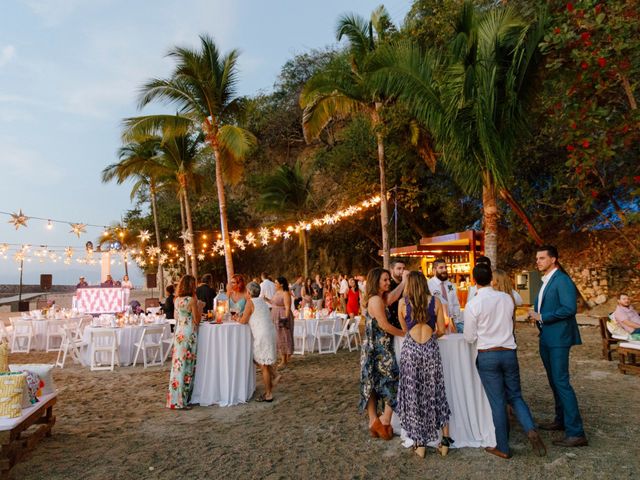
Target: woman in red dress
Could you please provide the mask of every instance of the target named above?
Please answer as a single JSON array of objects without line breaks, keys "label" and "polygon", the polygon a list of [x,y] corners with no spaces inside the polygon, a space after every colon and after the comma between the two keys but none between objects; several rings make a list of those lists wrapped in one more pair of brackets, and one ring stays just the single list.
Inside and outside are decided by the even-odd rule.
[{"label": "woman in red dress", "polygon": [[346,312],[349,316],[352,319],[360,313],[360,292],[357,280],[352,277],[348,279],[349,289],[347,293],[346,304]]}]

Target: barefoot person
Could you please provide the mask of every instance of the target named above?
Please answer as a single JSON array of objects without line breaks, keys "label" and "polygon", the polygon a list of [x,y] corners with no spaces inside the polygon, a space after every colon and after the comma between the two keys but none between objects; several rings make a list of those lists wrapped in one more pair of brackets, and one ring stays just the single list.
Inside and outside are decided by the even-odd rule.
[{"label": "barefoot person", "polygon": [[[407,271],[403,276],[403,280],[394,291],[390,293],[390,271],[380,268],[374,268],[369,273],[367,279],[367,307],[365,333],[362,345],[361,358],[360,402],[359,406],[362,411],[366,408],[369,418],[369,429],[372,436],[390,440],[393,436],[393,431],[390,424],[393,410],[396,406],[396,398],[398,383],[398,366],[394,356],[393,337],[397,335],[402,336],[404,332],[390,324],[387,313],[387,306],[399,298],[404,288]],[[385,402],[382,415],[378,417],[378,400]]]},{"label": "barefoot person", "polygon": [[414,449],[417,455],[424,458],[427,444],[438,439],[442,430],[442,440],[439,450],[444,457],[453,441],[449,436],[449,428],[448,424],[451,413],[446,396],[442,363],[437,338],[438,334],[443,334],[445,329],[443,313],[437,319],[428,312],[431,298],[426,278],[419,272],[411,272],[407,279],[404,294],[404,303],[401,299],[399,311],[401,315],[400,320],[408,331],[401,351],[400,368],[400,376],[398,392],[398,410],[402,428],[414,443]]},{"label": "barefoot person", "polygon": [[194,371],[196,362],[197,330],[202,313],[202,302],[198,303],[196,295],[196,279],[190,275],[184,275],[178,284],[177,295],[175,300],[176,328],[174,336],[174,340],[169,387],[166,406],[172,409],[183,409],[188,408],[193,388]]},{"label": "barefoot person", "polygon": [[246,304],[243,315],[238,321],[243,324],[249,324],[252,333],[253,353],[254,362],[260,366],[265,390],[264,394],[257,398],[257,402],[272,402],[273,398],[272,389],[279,379],[274,367],[277,360],[276,341],[276,332],[273,324],[271,320],[271,316],[268,305],[263,298],[259,298],[261,293],[261,288],[258,283],[252,282],[247,285]]}]

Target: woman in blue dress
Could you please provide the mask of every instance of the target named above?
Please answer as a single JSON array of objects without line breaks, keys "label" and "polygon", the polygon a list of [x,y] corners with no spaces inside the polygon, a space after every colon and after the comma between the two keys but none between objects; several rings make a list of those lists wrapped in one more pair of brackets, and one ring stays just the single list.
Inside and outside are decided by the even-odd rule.
[{"label": "woman in blue dress", "polygon": [[229,300],[229,310],[233,316],[237,319],[241,318],[246,305],[246,282],[244,276],[240,274],[234,274],[228,284],[227,293]]},{"label": "woman in blue dress", "polygon": [[[393,430],[390,424],[393,410],[396,406],[396,398],[399,372],[394,353],[393,344],[393,336],[404,335],[403,331],[395,327],[389,323],[387,306],[397,300],[401,295],[405,285],[406,271],[402,281],[393,292],[389,292],[391,283],[389,271],[381,268],[375,268],[368,273],[366,285],[367,308],[365,330],[361,354],[360,409],[366,409],[369,417],[369,429],[372,437],[379,437],[389,441],[393,436]],[[382,414],[378,417],[378,406],[379,402],[383,403]]]},{"label": "woman in blue dress", "polygon": [[184,275],[179,283],[175,300],[175,312],[176,326],[174,337],[169,387],[166,406],[172,409],[187,409],[192,395],[196,359],[197,337],[197,331],[203,309],[198,304],[196,293],[196,279],[190,275]]}]

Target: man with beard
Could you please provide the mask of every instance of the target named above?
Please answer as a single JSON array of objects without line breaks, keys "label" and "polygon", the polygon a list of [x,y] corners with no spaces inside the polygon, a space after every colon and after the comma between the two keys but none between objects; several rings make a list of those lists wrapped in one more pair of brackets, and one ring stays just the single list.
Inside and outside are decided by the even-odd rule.
[{"label": "man with beard", "polygon": [[449,318],[458,333],[462,333],[464,328],[464,323],[462,315],[455,285],[450,282],[448,278],[447,264],[444,259],[436,259],[433,264],[433,270],[435,274],[428,282],[429,288],[432,295],[439,299],[443,307],[445,317]]},{"label": "man with beard", "polygon": [[[389,291],[393,291],[402,281],[403,273],[406,267],[404,262],[400,260],[393,260],[390,264],[390,270],[391,276],[390,281],[391,285]],[[398,317],[398,306],[399,302],[402,298],[402,295],[400,298],[388,306],[389,314],[389,322],[395,327],[400,329],[402,328]]]}]

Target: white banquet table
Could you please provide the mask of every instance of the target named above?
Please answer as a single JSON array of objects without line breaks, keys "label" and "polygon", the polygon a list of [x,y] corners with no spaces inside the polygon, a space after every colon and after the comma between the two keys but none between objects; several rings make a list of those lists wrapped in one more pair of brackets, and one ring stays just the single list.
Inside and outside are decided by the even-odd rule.
[{"label": "white banquet table", "polygon": [[[455,442],[451,448],[474,447],[492,447],[496,445],[494,428],[490,406],[479,377],[475,363],[477,354],[475,345],[468,344],[464,339],[462,334],[449,334],[439,338],[439,347],[441,355],[447,400],[451,411],[451,415],[449,424],[450,436]],[[394,431],[399,432],[400,428],[399,418],[394,413],[393,422]],[[396,358],[399,359],[401,339],[395,336]]]},{"label": "white banquet table", "polygon": [[[81,353],[81,361],[86,366],[91,364],[92,349],[90,344],[92,331],[106,331],[111,330],[115,331],[118,340],[119,362],[119,366],[127,366],[132,364],[135,356],[136,350],[134,343],[141,339],[143,330],[147,327],[156,326],[160,324],[148,324],[144,325],[135,325],[120,327],[104,327],[88,326],[84,329],[83,336],[83,340],[88,345]],[[171,333],[168,324],[165,330],[165,339],[171,338]],[[137,360],[140,364],[143,360],[142,353]]]},{"label": "white banquet table", "polygon": [[[44,351],[46,348],[46,335],[48,326],[52,323],[62,321],[69,322],[80,321],[81,317],[65,318],[39,318],[29,317],[31,318],[24,317],[23,320],[30,320],[33,330],[33,335],[31,345],[31,349]],[[57,349],[60,345],[60,338],[58,338],[53,341],[52,345]]]},{"label": "white banquet table", "polygon": [[195,373],[194,386],[191,403],[206,406],[216,404],[220,406],[229,406],[248,402],[255,390],[255,367],[253,363],[251,330],[249,326],[230,322],[221,324],[202,323],[199,327],[197,349],[197,359]]}]

